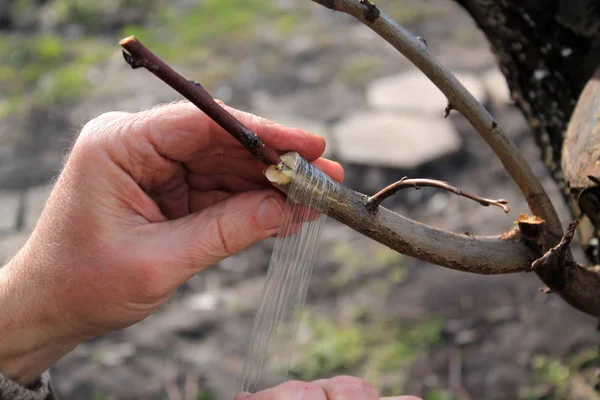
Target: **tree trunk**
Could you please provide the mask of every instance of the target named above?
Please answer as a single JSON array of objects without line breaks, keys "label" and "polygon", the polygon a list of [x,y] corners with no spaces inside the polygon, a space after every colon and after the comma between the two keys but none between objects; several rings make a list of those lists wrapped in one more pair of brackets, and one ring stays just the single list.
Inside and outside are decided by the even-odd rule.
[{"label": "tree trunk", "polygon": [[[588,157],[594,152],[588,147],[573,149],[563,149],[564,140],[570,120],[581,93],[600,63],[600,0],[455,0],[469,12],[488,39],[506,78],[513,98],[529,122],[543,159],[554,179],[563,190],[575,219],[586,216],[581,231],[590,261],[596,264],[600,262],[597,248],[600,220],[597,207],[585,207],[586,204],[600,204],[596,181],[587,179],[587,175],[599,177],[592,173],[577,177],[584,171],[597,170],[591,165],[580,165],[568,171],[562,167],[570,168],[579,155],[572,152],[589,150],[589,154],[584,157],[588,163],[595,163],[594,157]],[[591,131],[580,132],[579,136],[591,135]],[[590,94],[585,101],[595,101]],[[594,141],[593,145],[600,147],[599,141]],[[581,193],[588,189],[582,201]],[[593,128],[588,122],[587,128]]]}]

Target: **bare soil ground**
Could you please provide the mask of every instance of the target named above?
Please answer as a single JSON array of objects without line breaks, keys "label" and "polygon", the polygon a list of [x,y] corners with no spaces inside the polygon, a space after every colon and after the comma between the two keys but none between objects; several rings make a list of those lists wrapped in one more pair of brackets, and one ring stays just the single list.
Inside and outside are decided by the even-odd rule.
[{"label": "bare soil ground", "polygon": [[[355,374],[371,378],[387,395],[398,390],[430,399],[595,399],[588,376],[598,340],[593,320],[568,307],[560,298],[537,291],[541,284],[534,275],[480,276],[456,272],[397,255],[336,222],[328,220],[306,305],[310,312],[302,327],[313,334],[299,344],[300,353],[312,356],[312,360],[297,356],[293,370],[302,379],[317,374]],[[85,343],[53,367],[54,386],[61,399],[230,399],[234,397],[273,242],[269,240],[223,262],[189,281],[159,312],[135,326]],[[411,68],[408,62],[369,30],[345,16],[325,10],[313,4],[281,1],[282,6],[303,17],[290,33],[260,31],[252,49],[239,49],[224,57],[226,49],[211,49],[236,67],[227,78],[211,83],[212,92],[232,105],[252,111],[291,114],[303,120],[331,124],[365,103],[364,87],[374,79]],[[405,191],[385,203],[403,215],[445,229],[479,235],[498,234],[509,228],[519,212],[527,212],[524,201],[488,148],[460,116],[453,116],[464,144],[460,153],[410,171],[347,164],[346,186],[370,194],[405,175],[448,180],[458,187],[492,198],[509,198],[513,210],[511,215],[433,190]],[[86,119],[110,109],[134,110],[177,98],[148,75],[129,71],[116,56],[105,69],[104,84],[78,104],[67,109],[44,109],[30,114],[19,126],[27,140],[21,141],[14,152],[0,157],[0,186],[17,190],[43,182],[55,175],[74,132]],[[454,70],[483,71],[495,63],[484,39],[465,13],[449,0],[408,1],[396,2],[390,0],[379,3],[407,24],[411,31],[426,38],[432,51]],[[564,221],[569,218],[561,199],[545,171],[521,114],[511,106],[493,110],[500,124],[528,158],[558,204]],[[182,63],[181,69],[202,83],[202,71]],[[332,353],[317,353],[316,344],[332,349]]]}]

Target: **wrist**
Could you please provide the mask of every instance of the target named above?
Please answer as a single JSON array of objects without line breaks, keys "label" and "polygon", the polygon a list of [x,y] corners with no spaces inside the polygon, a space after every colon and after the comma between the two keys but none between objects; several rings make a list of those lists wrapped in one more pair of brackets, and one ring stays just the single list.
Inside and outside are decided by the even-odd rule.
[{"label": "wrist", "polygon": [[51,299],[44,299],[44,287],[36,287],[34,276],[28,276],[33,272],[20,252],[10,263],[0,269],[0,307],[2,314],[0,321],[0,373],[19,384],[27,386],[34,382],[57,361],[76,347],[78,342],[62,335],[58,331],[48,310],[52,308]]}]

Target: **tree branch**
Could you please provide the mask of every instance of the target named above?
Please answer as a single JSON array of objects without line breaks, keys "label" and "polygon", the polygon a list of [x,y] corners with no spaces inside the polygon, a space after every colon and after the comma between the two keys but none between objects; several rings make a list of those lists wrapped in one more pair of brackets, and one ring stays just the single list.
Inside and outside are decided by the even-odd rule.
[{"label": "tree branch", "polygon": [[[365,13],[369,12],[373,14],[361,0],[310,0],[328,8],[351,15],[366,25],[394,47],[426,75],[447,97],[449,104],[448,110],[454,109],[462,113],[469,122],[494,151],[515,183],[519,188],[533,214],[545,221],[544,238],[540,242],[543,248],[555,247],[562,238],[562,228],[558,215],[547,194],[530,166],[515,146],[504,134],[494,119],[487,111],[466,89],[449,70],[444,67],[430,52],[426,44],[418,39],[380,10],[376,19],[367,19]],[[537,268],[536,272],[543,282],[575,308],[595,316],[600,316],[600,297],[598,293],[600,286],[600,266],[591,267],[569,268],[565,265],[572,263],[572,255],[567,248],[565,258],[567,264]]]},{"label": "tree branch", "polygon": [[579,222],[576,220],[570,224],[562,239],[559,244],[555,246],[549,250],[540,258],[533,263],[531,267],[533,271],[543,266],[547,266],[553,263],[557,265],[564,265],[567,252],[569,246],[574,237]]},{"label": "tree branch", "polygon": [[442,91],[449,101],[450,108],[461,112],[497,155],[525,198],[532,213],[546,221],[547,233],[550,233],[549,244],[554,245],[559,241],[562,235],[562,229],[558,215],[544,189],[532,169],[520,153],[515,145],[506,137],[492,116],[466,89],[449,70],[442,65],[431,53],[426,45],[397,23],[391,17],[380,11],[376,19],[368,19],[366,13],[373,13],[372,9],[359,0],[311,0],[330,9],[351,15],[365,24],[398,50],[418,68]]},{"label": "tree branch", "polygon": [[453,186],[448,182],[429,179],[408,179],[404,176],[401,180],[383,189],[374,195],[368,198],[367,203],[368,207],[376,211],[382,201],[398,192],[399,190],[412,187],[418,190],[422,187],[434,187],[442,189],[463,197],[473,200],[485,207],[492,205],[502,208],[505,213],[510,213],[510,208],[505,205],[509,202],[504,199],[495,200],[483,198],[462,190]]},{"label": "tree branch", "polygon": [[[537,258],[537,254],[522,242],[517,228],[497,237],[477,237],[440,230],[411,220],[380,206],[377,213],[373,213],[367,205],[368,196],[349,189],[335,182],[330,183],[335,188],[326,193],[324,211],[331,217],[359,232],[400,253],[449,268],[466,272],[491,275],[529,271],[531,263]],[[265,175],[277,187],[286,193],[292,181],[290,171],[302,171],[306,168],[296,168],[296,163],[308,163],[296,153],[287,153],[281,156],[282,162],[277,166],[270,166]],[[310,185],[312,175],[320,172],[313,166],[307,166],[304,175],[295,174],[293,182],[297,185]]]}]

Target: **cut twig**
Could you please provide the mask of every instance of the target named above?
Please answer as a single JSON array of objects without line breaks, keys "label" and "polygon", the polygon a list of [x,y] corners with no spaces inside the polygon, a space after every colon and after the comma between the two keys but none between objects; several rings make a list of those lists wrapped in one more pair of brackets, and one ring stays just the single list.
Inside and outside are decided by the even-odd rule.
[{"label": "cut twig", "polygon": [[467,192],[453,186],[448,182],[430,179],[408,179],[405,177],[399,181],[383,189],[368,199],[367,206],[372,210],[377,209],[383,200],[393,195],[402,189],[411,187],[419,190],[422,187],[434,187],[442,189],[463,197],[473,200],[486,207],[492,205],[502,208],[505,213],[509,213],[510,209],[507,205],[508,201],[504,199],[500,199],[496,200],[483,198]]},{"label": "cut twig", "polygon": [[258,159],[267,165],[276,164],[280,162],[279,154],[264,144],[258,136],[229,113],[225,109],[215,102],[213,98],[199,83],[187,80],[154,54],[135,37],[131,36],[121,40],[120,45],[124,50],[123,54],[126,61],[133,69],[144,68],[151,72],[194,104],[224,129],[237,139],[246,149]]},{"label": "cut twig", "polygon": [[518,225],[520,233],[522,238],[528,241],[539,243],[540,239],[542,235],[545,222],[544,220],[535,216],[529,215],[522,213],[518,218],[516,224]]},{"label": "cut twig", "polygon": [[555,246],[546,252],[543,256],[532,263],[531,269],[534,270],[541,268],[543,266],[554,265],[561,266],[565,266],[565,262],[569,246],[574,237],[575,232],[579,223],[576,219],[569,226],[558,245]]}]

